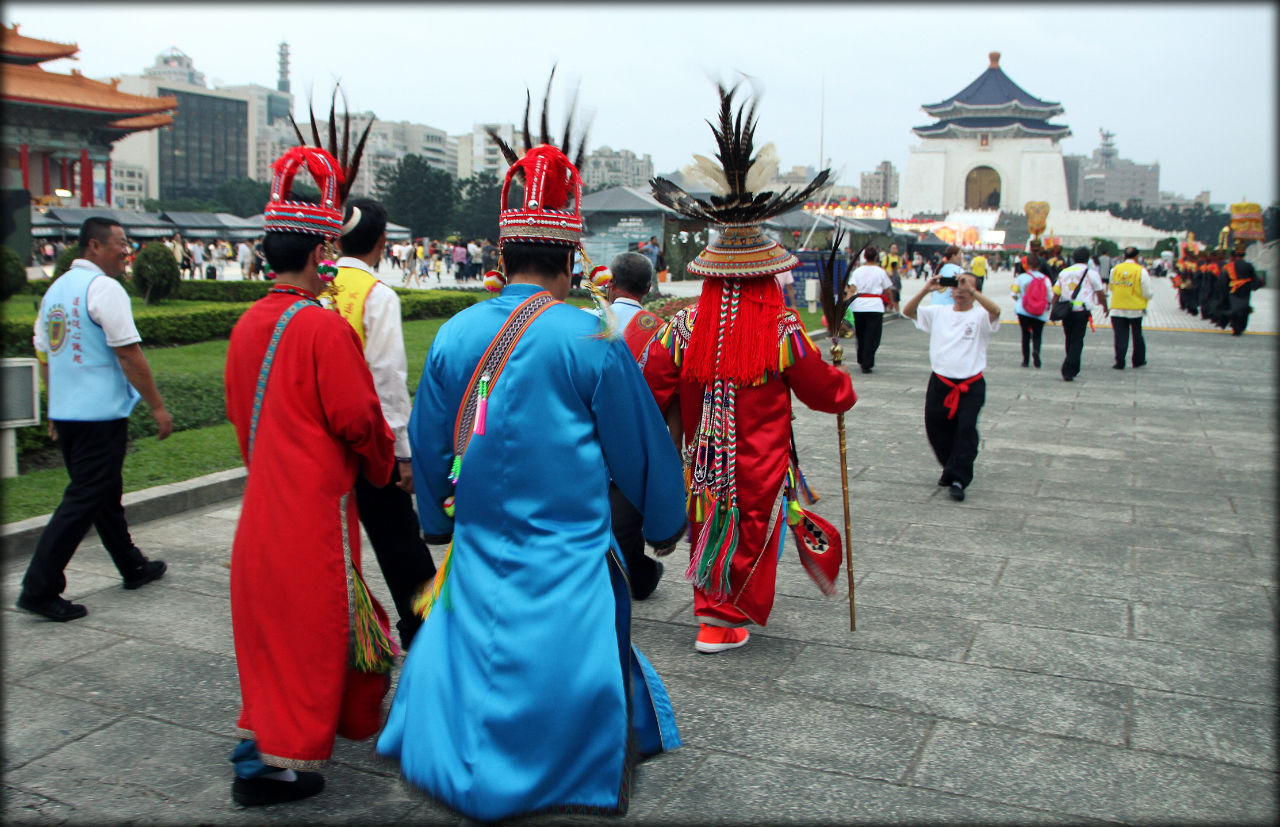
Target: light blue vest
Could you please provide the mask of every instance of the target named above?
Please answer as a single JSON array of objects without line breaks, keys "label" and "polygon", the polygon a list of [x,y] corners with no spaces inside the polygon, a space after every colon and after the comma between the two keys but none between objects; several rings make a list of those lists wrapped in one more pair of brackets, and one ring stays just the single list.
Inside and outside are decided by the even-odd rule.
[{"label": "light blue vest", "polygon": [[40,319],[48,340],[49,390],[49,420],[108,421],[128,417],[141,396],[127,381],[114,349],[107,344],[105,332],[89,315],[87,305],[87,290],[94,278],[107,276],[83,268],[71,268],[51,285],[41,302]]}]

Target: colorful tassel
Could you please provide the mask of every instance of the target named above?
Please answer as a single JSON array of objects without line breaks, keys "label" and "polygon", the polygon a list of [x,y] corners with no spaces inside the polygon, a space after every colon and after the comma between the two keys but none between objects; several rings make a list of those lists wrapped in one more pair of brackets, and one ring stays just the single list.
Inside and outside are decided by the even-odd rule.
[{"label": "colorful tassel", "polygon": [[485,423],[487,411],[487,398],[489,390],[490,375],[487,372],[481,376],[479,383],[477,406],[475,416],[475,422],[473,430],[474,435],[485,435]]},{"label": "colorful tassel", "polygon": [[447,587],[447,577],[451,569],[452,543],[446,549],[443,560],[433,580],[422,587],[415,598],[413,604],[413,613],[425,621],[434,606],[439,603],[446,612],[451,606]]},{"label": "colorful tassel", "polygon": [[449,496],[443,501],[442,506],[443,513],[450,519],[454,518],[455,508],[455,499],[453,496]]},{"label": "colorful tassel", "polygon": [[330,282],[334,280],[338,272],[338,269],[335,262],[331,260],[324,260],[317,266],[317,274],[320,280],[324,282]]},{"label": "colorful tassel", "polygon": [[500,293],[506,285],[506,278],[499,270],[490,270],[486,272],[483,282],[484,288],[490,292],[495,293]]},{"label": "colorful tassel", "polygon": [[380,623],[374,607],[372,598],[359,572],[353,569],[351,573],[352,583],[354,626],[353,644],[355,665],[358,671],[369,673],[386,673],[391,667],[395,656],[398,652],[397,646]]},{"label": "colorful tassel", "polygon": [[460,474],[461,456],[455,455],[451,465],[451,468],[448,477],[449,481],[455,485],[456,484]]}]

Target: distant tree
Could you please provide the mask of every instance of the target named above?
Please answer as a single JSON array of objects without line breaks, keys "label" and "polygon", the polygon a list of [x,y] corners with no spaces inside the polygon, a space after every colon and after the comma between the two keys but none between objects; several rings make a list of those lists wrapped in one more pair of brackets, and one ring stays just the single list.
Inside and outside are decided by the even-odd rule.
[{"label": "distant tree", "polygon": [[68,270],[75,259],[79,257],[79,251],[78,240],[74,240],[64,248],[55,261],[54,268],[52,272],[52,278],[57,278]]},{"label": "distant tree", "polygon": [[270,195],[270,184],[245,178],[229,180],[220,185],[216,192],[215,200],[226,207],[224,211],[242,217],[251,217],[261,213]]},{"label": "distant tree", "polygon": [[1093,237],[1091,249],[1093,257],[1105,256],[1114,257],[1120,254],[1120,249],[1117,243],[1111,240],[1097,237]]},{"label": "distant tree", "polygon": [[500,209],[502,184],[492,172],[477,172],[470,178],[462,182],[452,224],[453,229],[465,239],[480,238],[498,239],[498,216]]},{"label": "distant tree", "polygon": [[1153,251],[1155,256],[1159,256],[1163,251],[1167,250],[1172,252],[1176,255],[1179,251],[1179,246],[1178,241],[1174,236],[1160,240],[1156,244]]},{"label": "distant tree", "polygon": [[143,199],[143,210],[149,212],[230,212],[229,208],[219,201],[210,199],[202,199],[190,197],[167,199]]},{"label": "distant tree", "polygon": [[141,247],[133,263],[132,272],[135,289],[143,295],[145,304],[154,304],[160,302],[176,289],[180,281],[180,269],[170,249],[160,242],[149,242]]},{"label": "distant tree", "polygon": [[26,268],[20,256],[6,245],[0,248],[0,301],[6,300],[18,292],[27,282]]},{"label": "distant tree", "polygon": [[376,181],[377,196],[387,208],[389,220],[408,227],[413,237],[440,237],[451,231],[458,198],[458,188],[453,178],[443,171],[431,167],[423,157],[412,153],[401,158],[396,165],[385,167],[379,171]]}]

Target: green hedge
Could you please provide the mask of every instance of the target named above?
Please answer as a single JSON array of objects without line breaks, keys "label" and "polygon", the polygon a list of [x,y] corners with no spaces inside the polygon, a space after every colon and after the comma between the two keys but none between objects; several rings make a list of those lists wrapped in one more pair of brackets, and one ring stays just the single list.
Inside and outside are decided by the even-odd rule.
[{"label": "green hedge", "polygon": [[[250,305],[246,303],[210,303],[209,305],[185,308],[179,313],[161,306],[138,308],[134,314],[134,322],[144,343],[148,345],[163,345],[184,344],[228,337],[237,320]],[[0,319],[0,346],[5,357],[34,355],[31,340],[35,314]]]},{"label": "green hedge", "polygon": [[268,281],[232,281],[182,280],[173,295],[175,299],[215,302],[252,302],[265,296],[272,283]]}]

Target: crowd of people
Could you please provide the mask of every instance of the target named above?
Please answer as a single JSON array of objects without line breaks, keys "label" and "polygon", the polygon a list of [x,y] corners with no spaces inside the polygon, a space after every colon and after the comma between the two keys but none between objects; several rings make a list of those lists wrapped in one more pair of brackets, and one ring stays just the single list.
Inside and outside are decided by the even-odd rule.
[{"label": "crowd of people", "polygon": [[1247,329],[1249,316],[1252,312],[1251,293],[1264,286],[1265,282],[1252,265],[1244,259],[1244,247],[1238,244],[1227,258],[1225,251],[1216,250],[1185,254],[1177,263],[1171,279],[1178,292],[1180,310],[1209,321],[1220,329],[1230,327],[1232,335],[1239,336]]},{"label": "crowd of people", "polygon": [[[716,655],[748,645],[751,627],[768,624],[788,534],[806,574],[829,595],[842,560],[839,533],[811,512],[792,423],[793,399],[816,411],[842,416],[858,402],[849,371],[825,361],[784,292],[798,258],[764,233],[765,222],[801,204],[827,182],[826,169],[804,187],[767,197],[749,191],[755,108],[730,116],[736,90],[720,88],[719,144],[743,148],[720,158],[726,190],[706,202],[662,178],[652,181],[654,200],[719,231],[686,267],[702,281],[699,300],[665,320],[642,307],[665,261],[656,236],[584,274],[581,178],[569,152],[545,134],[517,150],[492,136],[510,165],[501,203],[517,181],[523,193],[499,214],[499,239],[387,241],[387,209],[375,199],[348,197],[360,151],[344,167],[323,148],[300,145],[277,160],[261,239],[239,245],[169,239],[175,259],[195,275],[232,258],[272,281],[231,332],[224,375],[226,407],[248,475],[230,561],[230,606],[240,692],[230,797],[242,807],[281,804],[318,794],[336,737],[371,739],[410,784],[472,820],[496,821],[539,812],[626,813],[636,763],[681,746],[673,704],[659,675],[631,638],[632,607],[658,589],[665,560],[685,541],[697,654]],[[57,433],[71,479],[23,578],[18,607],[57,622],[81,619],[88,609],[63,598],[65,566],[92,525],[129,590],[151,583],[168,569],[132,544],[120,499],[128,415],[145,398],[163,439],[174,427],[141,350],[121,276],[130,250],[119,222],[91,217],[81,229],[79,259],[44,295],[32,338],[49,391],[51,433]],[[846,283],[861,372],[873,373],[885,312],[898,312],[927,335],[931,373],[923,399],[925,435],[943,472],[936,483],[961,502],[974,478],[989,340],[1000,328],[1001,308],[982,290],[989,263],[951,246],[934,263],[865,245]],[[1094,302],[1115,319],[1117,367],[1146,363],[1141,323],[1151,279],[1131,249],[1104,284],[1087,248],[1079,248],[1070,266],[1034,251],[1020,258],[1014,288],[1026,366],[1040,367],[1042,327],[1063,307],[1064,381],[1075,379]],[[447,319],[431,342],[415,396],[410,397],[399,298],[376,274],[382,262],[421,279],[483,280],[498,294]],[[362,560],[361,525],[392,598],[395,622],[369,589]],[[318,203],[293,199],[293,177],[305,170],[322,193]],[[579,281],[595,299],[591,313],[564,302]],[[900,306],[903,281],[919,271],[923,288]],[[396,666],[402,671],[384,721],[383,704]],[[1252,276],[1233,258],[1231,284]]]}]

